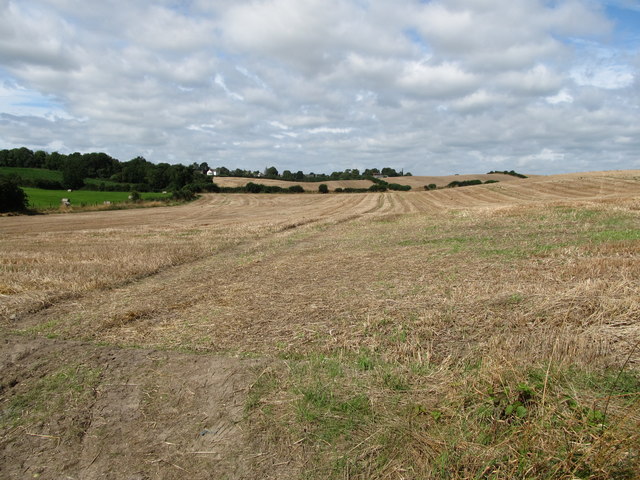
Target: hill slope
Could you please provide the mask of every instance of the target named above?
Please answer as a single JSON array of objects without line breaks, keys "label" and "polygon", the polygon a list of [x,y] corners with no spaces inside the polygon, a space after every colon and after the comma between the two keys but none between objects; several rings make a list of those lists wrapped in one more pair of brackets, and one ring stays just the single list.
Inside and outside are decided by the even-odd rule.
[{"label": "hill slope", "polygon": [[329,479],[530,478],[633,478],[640,469],[640,350],[634,347],[640,340],[640,170],[561,175],[442,190],[341,195],[206,195],[190,204],[173,208],[0,218],[0,464],[5,478],[136,478]]}]

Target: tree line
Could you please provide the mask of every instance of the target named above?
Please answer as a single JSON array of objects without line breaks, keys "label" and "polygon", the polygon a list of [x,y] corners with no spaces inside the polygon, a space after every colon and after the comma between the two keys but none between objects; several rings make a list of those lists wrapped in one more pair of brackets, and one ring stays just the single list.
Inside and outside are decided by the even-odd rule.
[{"label": "tree line", "polygon": [[[173,165],[166,163],[155,164],[140,156],[124,163],[104,153],[74,153],[67,155],[56,152],[32,151],[23,147],[9,150],[0,150],[0,167],[42,168],[62,172],[62,180],[37,180],[32,186],[53,189],[78,189],[82,188],[114,191],[150,191],[179,190],[190,184],[207,181],[199,174],[200,168],[208,168],[207,164],[198,165],[197,169],[179,164]],[[85,185],[85,179],[99,180]]]},{"label": "tree line", "polygon": [[[124,163],[103,152],[62,154],[57,152],[33,151],[25,147],[0,150],[0,167],[40,168],[62,172],[62,181],[41,179],[35,184],[25,186],[54,189],[92,189],[130,191],[147,191],[180,190],[188,186],[211,183],[206,174],[210,170],[220,177],[229,176],[251,178],[265,178],[303,182],[320,182],[332,180],[349,180],[370,179],[376,176],[394,177],[411,175],[411,173],[399,172],[390,167],[379,168],[369,168],[362,171],[358,169],[347,169],[343,171],[335,171],[330,174],[295,172],[288,170],[280,172],[273,166],[266,168],[261,172],[242,169],[230,169],[224,166],[212,168],[205,162],[188,165],[162,163],[154,164],[140,155]],[[86,184],[85,179],[95,179],[99,181]]]}]

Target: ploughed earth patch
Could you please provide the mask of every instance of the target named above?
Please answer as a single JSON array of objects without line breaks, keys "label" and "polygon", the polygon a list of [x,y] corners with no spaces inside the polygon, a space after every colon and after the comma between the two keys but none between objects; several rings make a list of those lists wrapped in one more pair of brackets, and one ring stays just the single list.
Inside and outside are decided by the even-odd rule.
[{"label": "ploughed earth patch", "polygon": [[248,391],[264,369],[259,360],[216,357],[164,351],[97,346],[79,342],[5,335],[0,342],[0,477],[4,479],[45,478],[85,479],[208,478],[250,478],[267,470],[273,474],[287,465],[275,466],[261,453],[257,438],[251,438],[241,427]]}]

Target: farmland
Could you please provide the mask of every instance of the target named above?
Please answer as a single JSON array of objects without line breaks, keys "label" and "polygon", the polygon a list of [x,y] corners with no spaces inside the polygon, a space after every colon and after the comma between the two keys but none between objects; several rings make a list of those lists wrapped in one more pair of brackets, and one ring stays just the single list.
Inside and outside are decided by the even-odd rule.
[{"label": "farmland", "polygon": [[640,170],[549,176],[452,189],[344,195],[210,194],[183,206],[0,219],[0,322],[3,346],[0,356],[0,469],[2,478],[154,478],[439,478],[636,478],[640,467],[640,256]]},{"label": "farmland", "polygon": [[[101,205],[106,201],[117,203],[127,202],[130,192],[111,192],[80,190],[69,192],[65,190],[48,190],[26,187],[22,187],[27,195],[30,208],[45,209],[56,209],[60,207],[61,199],[65,198],[69,199],[72,206]],[[166,199],[171,198],[171,194],[153,193],[145,193],[140,193],[141,199]]]}]

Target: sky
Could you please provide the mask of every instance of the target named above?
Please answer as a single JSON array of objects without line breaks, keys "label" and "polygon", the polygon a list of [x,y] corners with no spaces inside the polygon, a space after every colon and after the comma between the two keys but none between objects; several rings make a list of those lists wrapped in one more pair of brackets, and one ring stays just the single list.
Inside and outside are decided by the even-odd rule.
[{"label": "sky", "polygon": [[324,173],[354,168],[390,167],[417,175],[441,175],[509,170],[533,174],[640,168],[640,0],[0,0],[0,149],[20,147],[65,153],[102,151],[124,162],[139,155],[155,163],[198,163],[262,171],[269,165],[284,170]]}]

